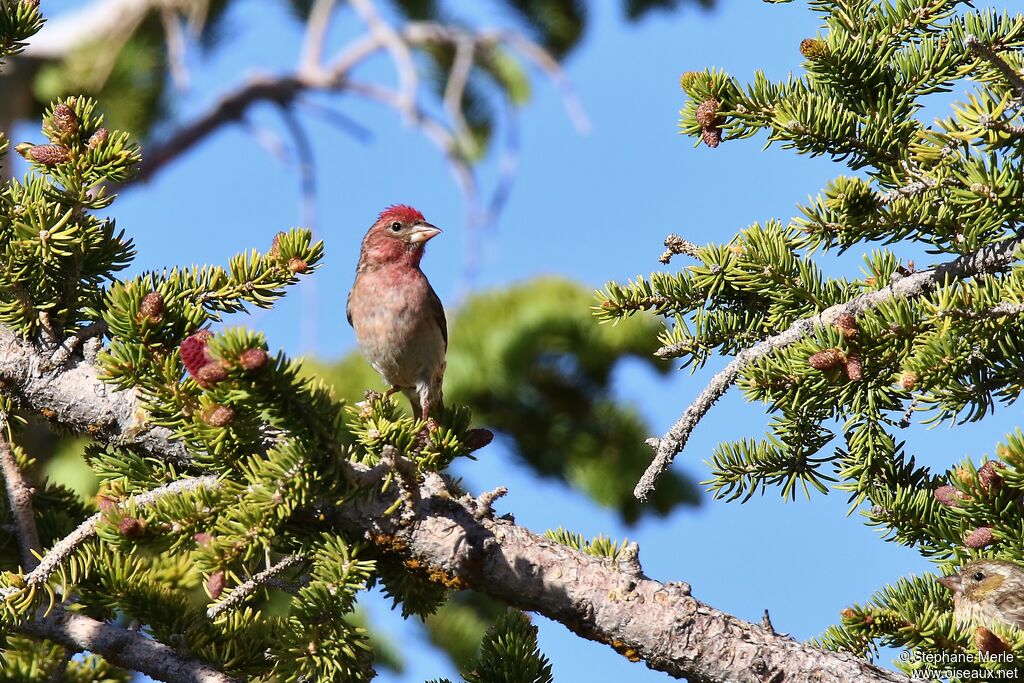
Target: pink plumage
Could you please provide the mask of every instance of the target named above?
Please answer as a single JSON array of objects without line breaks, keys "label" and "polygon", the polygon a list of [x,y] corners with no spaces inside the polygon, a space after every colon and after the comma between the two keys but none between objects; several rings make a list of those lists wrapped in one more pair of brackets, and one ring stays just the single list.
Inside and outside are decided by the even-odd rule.
[{"label": "pink plumage", "polygon": [[447,342],[447,328],[442,304],[419,266],[426,242],[441,232],[426,221],[421,213],[409,206],[395,205],[384,210],[364,237],[354,283],[348,299],[348,320],[355,329],[357,340],[366,358],[391,387],[389,393],[401,391],[410,399],[414,415],[425,420],[442,408],[442,388]]}]

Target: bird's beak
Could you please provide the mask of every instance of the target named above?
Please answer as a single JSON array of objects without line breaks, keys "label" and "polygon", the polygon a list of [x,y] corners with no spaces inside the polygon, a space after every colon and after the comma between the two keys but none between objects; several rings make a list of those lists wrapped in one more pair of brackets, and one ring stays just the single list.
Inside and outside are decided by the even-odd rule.
[{"label": "bird's beak", "polygon": [[937,579],[938,582],[951,591],[955,593],[961,591],[963,586],[962,578],[957,575],[950,575],[952,576],[947,576]]},{"label": "bird's beak", "polygon": [[441,233],[441,230],[434,226],[428,223],[419,223],[414,226],[414,229],[410,235],[410,241],[415,244],[424,243]]}]

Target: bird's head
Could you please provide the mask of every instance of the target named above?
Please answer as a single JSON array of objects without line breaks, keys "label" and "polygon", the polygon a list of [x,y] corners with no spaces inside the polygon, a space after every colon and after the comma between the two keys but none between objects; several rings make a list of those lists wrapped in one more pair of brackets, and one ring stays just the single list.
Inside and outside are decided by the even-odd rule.
[{"label": "bird's head", "polygon": [[363,238],[361,263],[367,266],[375,266],[395,263],[418,265],[422,256],[424,247],[427,241],[440,234],[441,230],[426,221],[422,213],[411,207],[403,205],[393,205],[384,210]]},{"label": "bird's head", "polygon": [[953,592],[955,596],[962,596],[972,602],[981,602],[992,596],[1009,579],[1016,577],[1024,577],[1024,568],[1010,562],[998,560],[979,560],[967,564],[962,567],[959,573],[937,579],[941,584]]}]

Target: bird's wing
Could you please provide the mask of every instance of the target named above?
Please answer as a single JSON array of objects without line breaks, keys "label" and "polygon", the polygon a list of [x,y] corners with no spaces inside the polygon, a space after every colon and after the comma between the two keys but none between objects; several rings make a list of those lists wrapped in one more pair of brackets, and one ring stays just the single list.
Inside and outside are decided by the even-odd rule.
[{"label": "bird's wing", "polygon": [[1013,625],[1019,627],[1024,627],[1024,595],[1019,591],[1010,591],[1005,595],[995,598],[996,606],[1004,620]]},{"label": "bird's wing", "polygon": [[435,317],[436,321],[440,328],[444,342],[445,350],[447,350],[448,340],[448,334],[446,318],[443,306],[437,294],[428,283],[429,296],[432,313]]},{"label": "bird's wing", "polygon": [[351,310],[351,306],[352,292],[354,291],[354,287],[350,291],[347,298],[346,309],[346,314],[347,320],[350,325],[354,327],[353,322]]}]

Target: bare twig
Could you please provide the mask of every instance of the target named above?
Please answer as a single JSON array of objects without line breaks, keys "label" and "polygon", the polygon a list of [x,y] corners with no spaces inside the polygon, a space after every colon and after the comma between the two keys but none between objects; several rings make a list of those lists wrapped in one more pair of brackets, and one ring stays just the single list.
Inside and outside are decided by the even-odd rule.
[{"label": "bare twig", "polygon": [[86,341],[93,338],[100,337],[106,332],[106,323],[103,321],[96,321],[78,330],[60,344],[54,352],[49,360],[49,367],[54,368],[59,367],[65,364],[79,347]]},{"label": "bare twig", "polygon": [[722,370],[714,376],[697,398],[661,439],[653,438],[646,442],[656,450],[655,457],[634,489],[634,495],[641,500],[645,500],[656,484],[658,478],[667,470],[675,456],[684,448],[693,430],[711,408],[737,380],[741,371],[750,363],[798,341],[813,332],[816,327],[832,324],[840,315],[848,314],[856,316],[895,298],[916,298],[929,293],[947,279],[963,279],[986,273],[1003,270],[1014,259],[1017,250],[1024,240],[1015,238],[982,248],[974,253],[928,270],[916,272],[882,289],[859,296],[848,302],[833,306],[816,315],[801,319],[784,331],[743,350]]},{"label": "bare twig", "polygon": [[373,131],[342,112],[307,97],[302,97],[297,100],[298,105],[306,112],[322,120],[361,143],[368,143],[374,138]]},{"label": "bare twig", "polygon": [[990,46],[985,44],[977,37],[972,35],[968,35],[965,40],[965,44],[976,54],[984,58],[998,70],[1000,71],[1017,92],[1019,97],[1024,97],[1024,77],[1016,71]]},{"label": "bare twig", "polygon": [[668,235],[663,242],[666,249],[659,258],[659,262],[667,265],[671,260],[674,255],[683,254],[696,258],[698,254],[699,247],[694,243],[687,240],[674,233]]},{"label": "bare twig", "polygon": [[46,616],[20,624],[14,629],[23,634],[52,641],[77,651],[88,651],[101,655],[112,664],[142,673],[168,683],[241,683],[238,679],[233,678],[202,662],[185,657],[170,647],[142,634],[108,624],[82,614],[68,612],[58,608]]},{"label": "bare twig", "polygon": [[327,34],[336,4],[336,0],[316,0],[311,9],[307,23],[300,64],[300,71],[310,72],[319,68],[322,59],[324,42]]},{"label": "bare twig", "polygon": [[471,139],[469,127],[464,115],[463,104],[463,98],[474,63],[476,48],[475,41],[468,36],[462,36],[455,43],[455,57],[448,78],[444,94],[444,105],[454,123],[455,130],[464,141]]},{"label": "bare twig", "polygon": [[508,489],[502,485],[492,490],[483,493],[473,500],[474,516],[478,519],[493,516],[493,505],[495,501],[508,494]]},{"label": "bare twig", "polygon": [[366,24],[372,37],[376,38],[387,50],[391,54],[398,72],[399,82],[398,96],[400,101],[399,111],[407,112],[409,123],[414,122],[410,114],[416,107],[416,96],[418,88],[418,80],[417,71],[409,45],[395,29],[379,15],[374,0],[349,0],[352,6]]},{"label": "bare twig", "polygon": [[190,79],[186,63],[186,41],[181,18],[174,9],[165,5],[160,12],[165,35],[170,73],[175,86],[180,92],[188,89]]},{"label": "bare twig", "polygon": [[33,551],[39,551],[41,546],[35,520],[32,500],[33,492],[25,480],[8,437],[8,429],[5,418],[0,423],[0,468],[3,474],[10,509],[17,531],[23,566],[26,570],[33,570],[39,563]]},{"label": "bare twig", "polygon": [[237,608],[260,587],[269,585],[271,580],[284,571],[303,562],[303,557],[296,555],[289,555],[236,587],[224,598],[207,608],[207,615],[211,620],[215,619],[225,612]]}]

